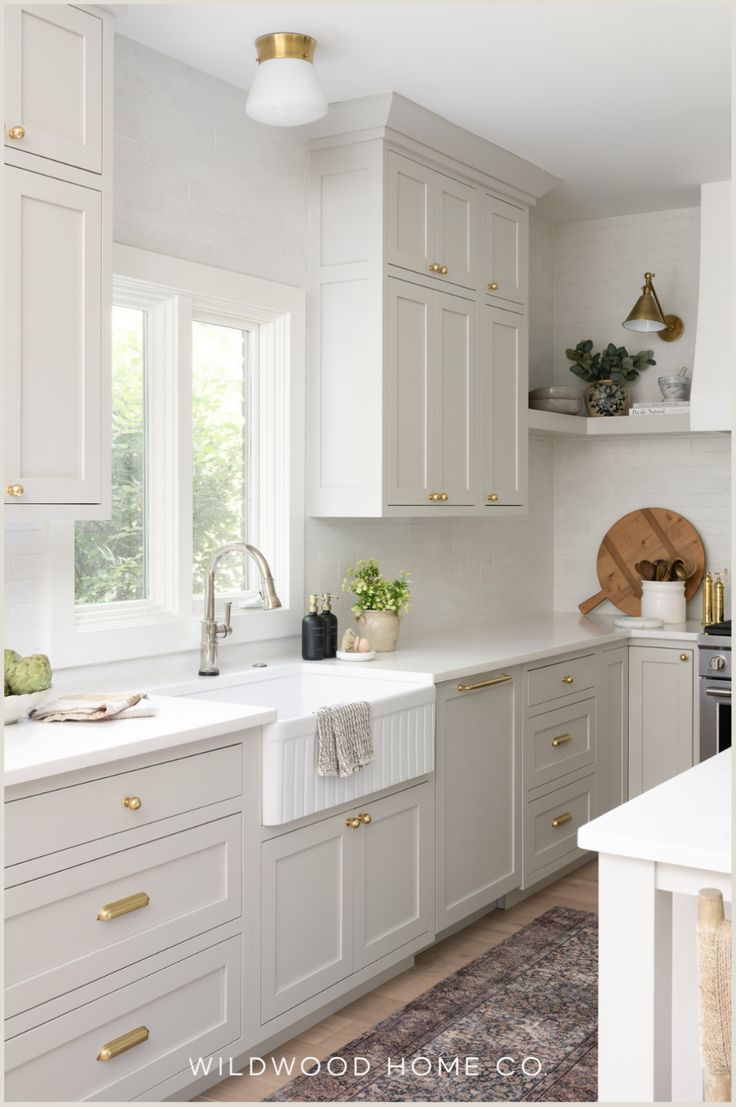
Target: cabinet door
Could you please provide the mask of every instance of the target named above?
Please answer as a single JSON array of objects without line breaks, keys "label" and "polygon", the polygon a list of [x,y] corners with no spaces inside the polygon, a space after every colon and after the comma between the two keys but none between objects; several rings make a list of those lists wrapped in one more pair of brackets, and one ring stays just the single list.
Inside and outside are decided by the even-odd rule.
[{"label": "cabinet door", "polygon": [[438,490],[431,487],[438,477],[434,453],[436,433],[432,420],[436,407],[434,371],[434,294],[431,290],[396,279],[388,279],[387,284],[385,383],[385,414],[387,485],[387,500],[390,505],[410,505],[427,504],[429,493]]},{"label": "cabinet door", "polygon": [[447,495],[449,505],[470,505],[476,502],[475,475],[476,435],[476,306],[474,302],[445,293],[437,292],[435,298],[434,374],[436,383],[429,393],[433,398],[435,410],[430,412],[431,439],[429,449],[434,462],[430,467],[437,490]]},{"label": "cabinet door", "polygon": [[628,646],[603,651],[601,656],[600,735],[598,761],[598,793],[599,813],[603,813],[624,803],[628,798],[628,783],[629,667]]},{"label": "cabinet door", "polygon": [[478,236],[476,211],[477,193],[475,189],[442,174],[435,173],[435,221],[434,248],[437,256],[434,260],[449,270],[441,279],[466,287],[474,289],[476,284],[476,241]]},{"label": "cabinet door", "polygon": [[484,201],[485,210],[479,274],[479,284],[491,297],[525,305],[528,298],[528,213],[526,209],[522,209],[486,194]]},{"label": "cabinet door", "polygon": [[5,171],[5,235],[6,481],[23,486],[23,496],[5,502],[52,504],[87,504],[101,501],[101,195],[94,190],[8,166]]},{"label": "cabinet door", "polygon": [[412,941],[430,932],[430,853],[429,784],[425,783],[378,801],[368,803],[357,813],[370,816],[372,822],[363,824],[353,833],[355,852],[355,969],[359,970]]},{"label": "cabinet door", "polygon": [[642,647],[630,646],[629,652],[629,799],[688,769],[693,763],[693,714],[694,700],[693,649]]},{"label": "cabinet door", "polygon": [[[436,791],[437,916],[435,929],[439,932],[491,903],[520,884],[520,771],[517,680],[482,686],[486,682],[507,674],[487,674],[444,684],[438,689]],[[460,685],[482,685],[476,689],[460,690]]]},{"label": "cabinet door", "polygon": [[[5,142],[7,146],[98,173],[102,170],[102,19],[70,5],[5,6],[5,101],[6,121]],[[26,134],[13,140],[8,132],[20,126]]]},{"label": "cabinet door", "polygon": [[347,828],[343,815],[283,835],[264,843],[262,849],[262,929],[261,1008],[262,1021],[266,1022],[343,979],[353,971],[353,830]]},{"label": "cabinet door", "polygon": [[437,249],[433,240],[435,231],[434,196],[434,170],[390,150],[387,159],[387,263],[426,274],[431,263],[438,263],[441,259],[430,256],[432,250]]},{"label": "cabinet door", "polygon": [[489,508],[525,504],[527,496],[528,458],[527,382],[528,368],[526,321],[523,315],[489,305],[480,305],[481,320],[478,376],[479,410],[479,442],[481,485],[480,491],[481,501]]}]

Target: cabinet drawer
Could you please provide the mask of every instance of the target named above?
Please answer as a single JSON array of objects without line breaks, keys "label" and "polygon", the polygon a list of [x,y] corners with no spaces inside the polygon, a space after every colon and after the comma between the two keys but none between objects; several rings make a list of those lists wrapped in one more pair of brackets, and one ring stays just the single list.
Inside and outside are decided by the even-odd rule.
[{"label": "cabinet drawer", "polygon": [[[6,894],[5,956],[6,1016],[13,1015],[236,917],[241,914],[241,816],[234,815],[10,888]],[[99,918],[102,909],[111,905],[110,918]]]},{"label": "cabinet drawer", "polygon": [[559,861],[564,865],[577,850],[577,830],[596,815],[596,782],[594,773],[574,783],[569,784],[527,804],[525,820],[524,867],[525,884],[529,883],[529,876]]},{"label": "cabinet drawer", "polygon": [[[6,1075],[5,1096],[12,1101],[128,1101],[187,1068],[191,1059],[217,1052],[241,1036],[241,938],[234,937],[155,973],[9,1040],[5,1046]],[[97,1059],[103,1047],[139,1028],[148,1033],[144,1041],[105,1061]]]},{"label": "cabinet drawer", "polygon": [[597,681],[598,665],[598,658],[596,654],[590,654],[529,670],[527,677],[527,703],[530,707],[594,687]]},{"label": "cabinet drawer", "polygon": [[[130,829],[240,795],[242,790],[241,749],[240,744],[194,755],[5,803],[5,865],[12,865]],[[100,842],[100,855],[106,851],[105,843]],[[126,806],[125,799],[141,802]]]},{"label": "cabinet drawer", "polygon": [[596,758],[596,701],[594,697],[526,719],[525,728],[524,759],[526,789],[533,789],[594,763]]}]

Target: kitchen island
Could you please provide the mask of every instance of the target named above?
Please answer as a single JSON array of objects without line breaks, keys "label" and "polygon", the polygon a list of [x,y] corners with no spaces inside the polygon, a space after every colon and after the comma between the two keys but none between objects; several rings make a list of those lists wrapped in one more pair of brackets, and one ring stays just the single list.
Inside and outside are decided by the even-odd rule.
[{"label": "kitchen island", "polygon": [[731,750],[727,750],[588,823],[578,831],[578,845],[599,852],[599,1100],[630,1102],[701,1100],[697,1029],[697,994],[695,974],[695,897],[705,886],[720,889],[727,904],[731,902]]}]

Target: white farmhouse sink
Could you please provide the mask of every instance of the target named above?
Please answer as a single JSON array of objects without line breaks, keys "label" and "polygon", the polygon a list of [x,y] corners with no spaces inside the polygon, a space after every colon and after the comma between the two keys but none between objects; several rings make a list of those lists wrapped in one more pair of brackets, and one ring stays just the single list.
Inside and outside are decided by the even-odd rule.
[{"label": "white farmhouse sink", "polygon": [[[211,678],[201,678],[188,685],[164,690],[170,694],[185,695],[202,700],[272,707],[278,711],[278,721],[263,728],[262,818],[264,825],[278,825],[354,800],[434,770],[434,686],[358,674],[336,668],[328,672],[297,663]],[[319,707],[361,700],[371,702],[373,742],[376,759],[370,766],[347,778],[317,776],[316,713]]]}]

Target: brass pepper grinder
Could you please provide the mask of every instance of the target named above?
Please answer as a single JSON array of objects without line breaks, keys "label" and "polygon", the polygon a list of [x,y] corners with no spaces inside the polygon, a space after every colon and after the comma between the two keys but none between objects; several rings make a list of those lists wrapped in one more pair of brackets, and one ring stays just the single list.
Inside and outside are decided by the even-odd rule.
[{"label": "brass pepper grinder", "polygon": [[725,608],[725,587],[720,575],[718,573],[713,587],[714,599],[714,622],[718,624],[724,622]]},{"label": "brass pepper grinder", "polygon": [[704,626],[713,623],[713,579],[709,570],[705,574],[703,582],[703,613],[702,620]]}]

